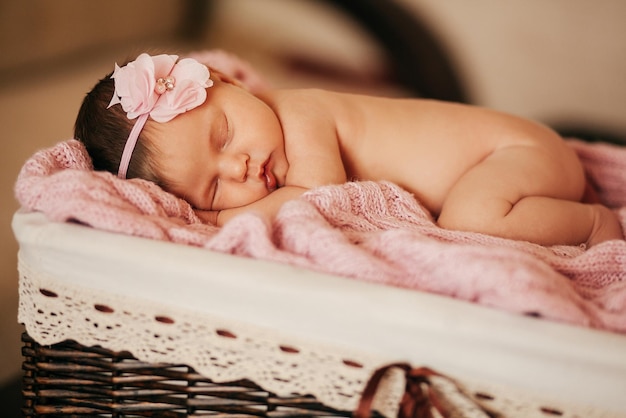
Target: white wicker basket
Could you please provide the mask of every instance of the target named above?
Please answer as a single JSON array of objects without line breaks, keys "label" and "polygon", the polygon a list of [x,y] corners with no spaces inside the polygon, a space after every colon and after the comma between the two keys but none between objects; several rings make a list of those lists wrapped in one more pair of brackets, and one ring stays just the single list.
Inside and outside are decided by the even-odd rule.
[{"label": "white wicker basket", "polygon": [[[84,347],[99,346],[116,351],[129,351],[139,362],[185,364],[215,383],[248,380],[277,396],[312,395],[327,407],[348,411],[355,408],[364,385],[371,373],[383,364],[400,361],[431,367],[456,379],[481,404],[505,417],[626,417],[626,336],[519,316],[439,296],[360,282],[267,262],[236,257],[185,246],[108,233],[75,224],[52,223],[39,213],[16,213],[12,224],[19,244],[20,297],[19,320],[36,343],[44,346],[72,339]],[[381,412],[391,416],[404,388],[401,377],[389,378],[376,404]]]}]

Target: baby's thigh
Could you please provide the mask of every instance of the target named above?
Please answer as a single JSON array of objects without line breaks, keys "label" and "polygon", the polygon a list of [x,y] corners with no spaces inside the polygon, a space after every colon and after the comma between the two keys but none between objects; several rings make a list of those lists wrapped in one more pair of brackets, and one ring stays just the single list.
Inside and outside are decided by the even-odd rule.
[{"label": "baby's thigh", "polygon": [[476,171],[475,176],[470,173],[469,180],[479,183],[491,184],[493,188],[486,189],[486,193],[492,193],[508,198],[513,203],[524,197],[539,196],[578,201],[583,197],[586,182],[583,167],[574,151],[563,143],[562,146],[543,147],[534,145],[523,145],[506,147],[495,151],[475,167]]},{"label": "baby's thigh", "polygon": [[585,176],[581,165],[576,155],[567,147],[563,150],[546,149],[535,146],[512,146],[497,150],[465,173],[450,190],[444,201],[439,221],[454,223],[456,218],[478,217],[487,222],[491,219],[506,215],[516,203],[524,197],[535,196],[549,197],[566,200],[579,201],[582,197],[585,185]]}]

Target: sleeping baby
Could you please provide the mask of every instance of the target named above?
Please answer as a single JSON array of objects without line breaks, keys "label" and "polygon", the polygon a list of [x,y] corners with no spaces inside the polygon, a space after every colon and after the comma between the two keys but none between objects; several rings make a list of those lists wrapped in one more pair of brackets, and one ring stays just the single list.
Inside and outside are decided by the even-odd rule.
[{"label": "sleeping baby", "polygon": [[220,225],[243,211],[256,211],[272,217],[284,202],[296,198],[310,188],[356,180],[391,181],[412,193],[432,214],[439,227],[487,234],[545,245],[591,245],[624,237],[615,213],[588,198],[585,175],[579,159],[558,134],[541,124],[484,108],[432,100],[381,98],[311,89],[295,90],[249,89],[235,76],[226,74],[191,58],[143,54],[100,81],[85,97],[76,119],[75,136],[85,144],[96,169],[112,171],[122,178],[145,178],[189,202],[203,220]]}]

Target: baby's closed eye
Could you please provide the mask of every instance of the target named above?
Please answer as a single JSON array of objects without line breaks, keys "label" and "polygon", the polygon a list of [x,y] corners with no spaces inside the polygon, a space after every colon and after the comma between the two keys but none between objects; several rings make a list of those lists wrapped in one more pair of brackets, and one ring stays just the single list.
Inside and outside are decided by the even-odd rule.
[{"label": "baby's closed eye", "polygon": [[214,133],[213,131],[213,140],[216,151],[223,151],[230,143],[232,139],[232,133],[231,125],[225,113],[223,113],[221,118],[220,118]]}]

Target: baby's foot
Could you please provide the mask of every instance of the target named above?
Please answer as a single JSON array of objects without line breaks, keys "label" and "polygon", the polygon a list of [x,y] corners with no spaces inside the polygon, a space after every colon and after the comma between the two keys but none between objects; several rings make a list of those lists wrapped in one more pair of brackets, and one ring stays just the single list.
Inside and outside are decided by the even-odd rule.
[{"label": "baby's foot", "polygon": [[616,239],[624,240],[624,234],[616,214],[608,208],[602,205],[593,205],[594,213],[594,224],[586,246],[591,247],[601,242]]}]

